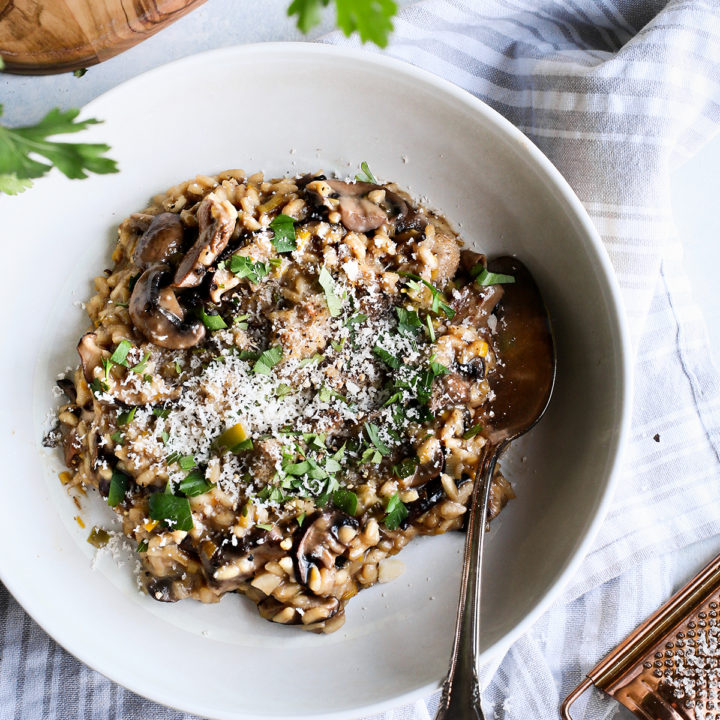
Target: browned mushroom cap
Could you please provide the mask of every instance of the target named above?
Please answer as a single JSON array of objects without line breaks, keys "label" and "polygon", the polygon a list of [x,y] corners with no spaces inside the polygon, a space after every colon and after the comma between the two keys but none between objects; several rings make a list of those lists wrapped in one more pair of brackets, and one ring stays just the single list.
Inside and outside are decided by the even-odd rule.
[{"label": "browned mushroom cap", "polygon": [[195,287],[200,283],[207,269],[225,248],[235,227],[237,212],[234,206],[226,199],[222,199],[214,193],[209,193],[200,204],[197,213],[199,232],[198,238],[186,254],[178,267],[174,277],[174,286],[180,288]]},{"label": "browned mushroom cap", "polygon": [[294,555],[296,574],[301,583],[307,585],[311,565],[320,565],[328,569],[334,566],[336,557],[343,553],[347,546],[338,538],[338,529],[344,526],[358,527],[358,521],[338,509],[330,510],[325,509],[316,513],[309,518],[304,532],[300,535]]},{"label": "browned mushroom cap", "polygon": [[169,279],[169,268],[165,265],[156,265],[145,271],[136,282],[129,303],[129,313],[135,327],[151,342],[158,346],[173,349],[185,349],[197,345],[205,336],[205,328],[200,320],[184,321],[184,312],[171,288],[167,287],[161,289],[160,285],[164,280]]},{"label": "browned mushroom cap", "polygon": [[180,250],[183,239],[183,224],[178,214],[166,212],[154,217],[149,226],[138,240],[133,253],[133,262],[139,269],[144,270],[153,265],[164,262],[172,255]]},{"label": "browned mushroom cap", "polygon": [[77,350],[80,356],[84,377],[89,384],[94,378],[94,370],[100,365],[105,354],[110,355],[97,344],[97,335],[93,332],[89,332],[82,336],[77,346]]},{"label": "browned mushroom cap", "polygon": [[380,206],[361,196],[375,189],[381,189],[381,186],[368,183],[347,183],[336,180],[329,180],[328,185],[340,195],[339,202],[342,224],[349,230],[359,232],[365,232],[379,228],[388,218],[386,213]]}]

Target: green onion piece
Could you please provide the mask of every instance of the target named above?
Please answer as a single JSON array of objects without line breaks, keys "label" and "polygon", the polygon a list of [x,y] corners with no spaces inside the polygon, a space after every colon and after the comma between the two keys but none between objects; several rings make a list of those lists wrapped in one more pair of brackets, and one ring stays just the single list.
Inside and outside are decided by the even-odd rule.
[{"label": "green onion piece", "polygon": [[186,497],[179,497],[168,493],[169,486],[164,493],[157,492],[151,495],[148,502],[150,518],[164,523],[170,529],[175,530],[188,531],[194,527],[189,501]]},{"label": "green onion piece", "polygon": [[515,280],[514,276],[503,274],[490,272],[481,264],[476,264],[471,271],[471,275],[479,286],[487,286],[499,284],[514,284]]},{"label": "green onion piece", "polygon": [[332,497],[334,505],[342,510],[350,516],[354,516],[357,510],[358,502],[358,498],[355,493],[343,487],[336,489]]},{"label": "green onion piece", "polygon": [[282,346],[278,345],[263,352],[253,366],[253,371],[258,374],[269,375],[272,368],[282,360]]},{"label": "green onion piece", "polygon": [[408,516],[409,512],[407,508],[400,499],[399,493],[395,493],[388,501],[385,510],[384,525],[390,530],[394,530],[398,528],[403,521]]},{"label": "green onion piece", "polygon": [[205,310],[205,308],[201,306],[201,319],[206,328],[212,331],[223,329],[228,327],[223,318],[219,315],[208,315]]},{"label": "green onion piece", "polygon": [[479,423],[474,425],[467,431],[462,436],[464,440],[468,440],[480,433],[483,429],[483,425]]},{"label": "green onion piece", "polygon": [[360,166],[361,168],[361,173],[356,174],[356,181],[361,182],[365,182],[374,184],[378,184],[378,182],[374,175],[371,171],[367,162],[363,161]]},{"label": "green onion piece", "polygon": [[96,526],[94,526],[91,531],[86,541],[98,549],[106,546],[110,539],[109,533],[105,530]]},{"label": "green onion piece", "polygon": [[319,283],[324,291],[326,301],[331,317],[336,317],[341,314],[343,301],[341,297],[336,294],[335,289],[335,282],[324,265],[320,272],[318,279]]},{"label": "green onion piece", "polygon": [[407,309],[397,305],[395,309],[398,317],[398,330],[402,333],[412,336],[416,335],[418,329],[422,328],[422,323],[416,311]]},{"label": "green onion piece", "polygon": [[129,424],[133,419],[137,408],[133,407],[130,411],[127,411],[120,414],[117,419],[117,424],[120,426],[124,426]]},{"label": "green onion piece", "polygon": [[143,539],[138,545],[136,549],[136,552],[141,553],[143,553],[147,551],[148,547],[149,544],[147,539]]},{"label": "green onion piece", "polygon": [[290,252],[297,249],[295,227],[295,219],[285,214],[278,214],[270,224],[270,228],[274,231],[274,236],[271,241],[277,252]]},{"label": "green onion piece", "polygon": [[428,335],[430,342],[435,342],[436,338],[433,324],[429,313],[426,317],[426,324]]},{"label": "green onion piece", "polygon": [[118,345],[110,357],[110,359],[113,363],[127,367],[127,360],[126,360],[128,353],[132,347],[132,343],[125,339],[123,339]]},{"label": "green onion piece", "polygon": [[110,507],[116,507],[124,498],[130,483],[130,479],[127,475],[115,469],[112,474],[110,484],[107,502]]},{"label": "green onion piece", "polygon": [[205,479],[204,472],[199,469],[195,469],[186,476],[179,484],[179,489],[186,497],[194,497],[205,493],[216,486]]}]

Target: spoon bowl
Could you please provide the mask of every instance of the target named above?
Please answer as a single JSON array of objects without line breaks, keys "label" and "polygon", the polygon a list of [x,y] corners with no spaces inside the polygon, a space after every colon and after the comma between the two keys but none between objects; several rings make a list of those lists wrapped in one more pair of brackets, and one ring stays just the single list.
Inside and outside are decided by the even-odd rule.
[{"label": "spoon bowl", "polygon": [[532,428],[542,417],[549,403],[555,380],[556,363],[555,348],[550,320],[538,287],[528,269],[517,258],[505,256],[488,263],[488,270],[493,273],[511,276],[514,280],[503,285],[504,293],[495,312],[497,319],[495,343],[500,361],[488,380],[495,396],[485,426],[486,443],[476,476],[470,506],[459,602],[451,661],[435,720],[483,720],[476,662],[479,644],[481,575],[485,528],[493,478],[498,458],[512,441]]}]

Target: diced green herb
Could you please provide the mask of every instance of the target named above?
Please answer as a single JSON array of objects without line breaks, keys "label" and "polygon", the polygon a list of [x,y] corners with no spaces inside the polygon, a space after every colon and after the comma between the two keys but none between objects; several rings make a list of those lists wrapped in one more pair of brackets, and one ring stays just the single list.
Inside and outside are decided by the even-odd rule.
[{"label": "diced green herb", "polygon": [[435,342],[436,338],[433,324],[429,313],[426,317],[426,326],[428,335],[430,342]]},{"label": "diced green herb", "polygon": [[133,407],[131,410],[123,412],[118,416],[117,421],[118,426],[123,426],[127,425],[131,423],[134,417],[137,408]]},{"label": "diced green herb", "polygon": [[270,268],[269,264],[258,262],[253,262],[250,258],[238,255],[233,255],[230,260],[230,271],[240,278],[248,278],[251,282],[256,283],[269,274]]},{"label": "diced green herb", "polygon": [[185,470],[189,470],[195,467],[196,463],[195,458],[191,455],[187,455],[185,456],[181,456],[177,461],[177,462],[181,469]]},{"label": "diced green herb", "polygon": [[408,286],[414,289],[418,288],[417,283],[418,281],[430,289],[432,296],[432,311],[437,315],[441,309],[450,320],[454,317],[455,312],[447,303],[444,294],[431,283],[425,280],[421,277],[415,274],[409,273],[399,273],[415,281],[412,285],[408,280]]},{"label": "diced green herb", "polygon": [[318,392],[317,396],[320,402],[327,403],[333,398],[338,399],[347,404],[348,403],[347,398],[331,388],[325,385],[323,385]]},{"label": "diced green herb", "polygon": [[419,329],[422,327],[422,323],[416,311],[407,309],[397,305],[395,309],[398,317],[398,329],[400,332],[414,337]]},{"label": "diced green herb", "polygon": [[100,394],[109,390],[109,386],[98,378],[94,378],[90,384],[91,391],[95,394]]},{"label": "diced green herb", "polygon": [[105,530],[96,526],[94,526],[91,531],[86,541],[98,549],[106,546],[110,539],[109,533]]},{"label": "diced green herb", "polygon": [[514,284],[515,280],[514,276],[503,274],[490,272],[480,263],[472,267],[471,274],[477,284],[481,286],[488,286],[498,284]]},{"label": "diced green herb", "polygon": [[419,463],[418,457],[410,457],[404,459],[398,464],[393,466],[393,471],[399,479],[403,479],[413,475],[414,472]]},{"label": "diced green herb", "polygon": [[377,449],[372,446],[369,446],[362,452],[360,460],[361,464],[367,463],[378,464],[382,461],[382,455]]},{"label": "diced green herb", "polygon": [[114,431],[116,432],[112,433],[111,438],[116,445],[121,445],[121,447],[124,443],[124,435],[119,431]]},{"label": "diced green herb", "polygon": [[378,182],[374,175],[371,171],[367,162],[363,161],[360,166],[362,171],[356,175],[356,181],[361,182],[365,182],[374,184],[378,184]]},{"label": "diced green herb", "polygon": [[275,391],[275,396],[278,398],[282,398],[287,395],[292,393],[292,387],[284,383],[280,383],[277,387]]},{"label": "diced green herb", "polygon": [[195,469],[186,476],[179,484],[179,489],[186,497],[194,497],[206,493],[216,485],[206,480],[203,470]]},{"label": "diced green herb", "polygon": [[342,510],[350,516],[354,516],[357,510],[358,502],[358,498],[355,493],[345,488],[341,487],[334,491],[332,498],[334,505]]},{"label": "diced green herb", "polygon": [[84,76],[87,72],[87,68],[80,68],[73,71],[73,75],[78,78],[80,78]]},{"label": "diced green herb", "polygon": [[256,527],[266,531],[270,531],[274,528],[272,524],[262,523],[256,523],[255,526]]},{"label": "diced green herb", "polygon": [[143,539],[138,545],[136,549],[136,552],[141,553],[143,553],[147,551],[149,544],[147,539]]},{"label": "diced green herb", "polygon": [[104,358],[101,360],[104,370],[104,379],[106,383],[109,381],[109,375],[113,365],[113,362],[108,358]]},{"label": "diced green herb", "polygon": [[212,331],[228,328],[227,324],[220,315],[210,315],[206,313],[205,308],[201,305],[200,312],[202,321],[206,328]]},{"label": "diced green herb", "polygon": [[463,435],[463,440],[468,440],[480,433],[483,429],[483,425],[479,423],[474,425],[467,431]]},{"label": "diced green herb", "polygon": [[402,399],[402,392],[398,391],[392,395],[383,403],[383,407],[385,407],[401,401]]},{"label": "diced green herb", "polygon": [[337,352],[341,352],[346,342],[347,338],[343,338],[340,342],[332,341],[330,343],[333,349]]},{"label": "diced green herb", "polygon": [[124,498],[130,483],[130,478],[126,475],[118,470],[114,470],[111,477],[107,501],[109,506],[114,507],[118,505]]},{"label": "diced green herb", "polygon": [[311,364],[316,364],[320,362],[325,359],[325,356],[319,353],[314,353],[311,357],[301,360],[298,366],[299,368],[303,368]]},{"label": "diced green herb", "polygon": [[237,454],[244,451],[250,450],[254,447],[252,438],[247,438],[234,446],[230,450],[233,454]]},{"label": "diced green herb", "polygon": [[246,314],[242,314],[234,317],[233,320],[233,324],[237,327],[242,330],[248,330],[248,321],[247,323],[248,315]]},{"label": "diced green herb", "polygon": [[175,366],[175,371],[176,371],[178,375],[182,374],[182,369],[178,361],[175,361],[174,368]]},{"label": "diced green herb", "polygon": [[364,427],[368,437],[373,446],[384,456],[390,455],[390,450],[387,446],[381,439],[379,435],[379,428],[373,423],[365,422]]},{"label": "diced green herb", "polygon": [[400,499],[399,493],[395,493],[388,501],[385,510],[384,525],[390,530],[396,530],[407,517],[409,513],[408,509]]},{"label": "diced green herb", "polygon": [[388,366],[393,369],[399,369],[403,363],[398,357],[394,356],[388,351],[376,344],[371,351],[376,355]]},{"label": "diced green herb", "polygon": [[139,362],[130,368],[131,372],[139,374],[143,373],[145,371],[149,357],[151,356],[149,351],[144,354],[144,355],[140,362]]},{"label": "diced green herb", "polygon": [[185,497],[181,497],[173,495],[168,492],[169,486],[163,494],[158,492],[151,495],[148,502],[150,518],[163,523],[172,530],[190,531],[194,526],[189,500]]},{"label": "diced green herb", "polygon": [[449,368],[444,365],[440,363],[435,359],[437,355],[432,355],[429,360],[429,365],[432,372],[434,376],[439,376],[447,374],[450,372]]},{"label": "diced green herb", "polygon": [[155,416],[162,418],[167,418],[170,413],[170,409],[162,408],[154,408],[152,412]]},{"label": "diced green herb", "polygon": [[180,458],[181,457],[180,453],[176,452],[171,452],[166,458],[166,462],[169,464],[173,464],[177,462]]},{"label": "diced green herb", "polygon": [[302,513],[296,517],[296,521],[301,528],[304,521],[306,516],[306,512]]},{"label": "diced green herb", "polygon": [[320,270],[318,281],[324,291],[326,301],[331,317],[336,317],[340,315],[342,310],[343,299],[335,293],[335,282],[324,265]]},{"label": "diced green herb", "polygon": [[273,219],[269,226],[273,230],[274,235],[271,241],[273,245],[278,253],[293,251],[297,249],[296,243],[295,224],[295,219],[285,214],[280,214]]},{"label": "diced green herb", "polygon": [[116,364],[127,367],[127,360],[126,360],[128,353],[132,347],[132,343],[125,339],[123,339],[118,345],[110,357],[111,361]]},{"label": "diced green herb", "polygon": [[166,432],[164,430],[161,434],[161,439],[163,443],[163,444],[167,444],[169,440],[170,435]]},{"label": "diced green herb", "polygon": [[247,350],[242,350],[239,354],[240,361],[241,360],[253,361],[258,360],[259,354],[255,352]]},{"label": "diced green herb", "polygon": [[278,345],[263,352],[253,366],[253,371],[258,374],[269,375],[273,367],[279,363],[282,358],[282,346]]}]

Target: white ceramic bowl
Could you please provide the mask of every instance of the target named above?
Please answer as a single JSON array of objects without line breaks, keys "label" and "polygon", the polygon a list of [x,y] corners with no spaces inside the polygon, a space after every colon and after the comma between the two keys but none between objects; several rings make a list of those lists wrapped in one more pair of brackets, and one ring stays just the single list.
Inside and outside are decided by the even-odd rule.
[{"label": "white ceramic bowl", "polygon": [[[128,570],[104,558],[91,570],[92,548],[73,518],[78,512],[57,480],[58,456],[39,447],[56,374],[76,361],[74,346],[87,321],[76,305],[91,294],[91,277],[107,266],[118,221],[144,206],[150,196],[185,178],[235,167],[277,175],[315,169],[352,175],[364,159],[381,179],[393,179],[452,219],[469,245],[491,254],[516,253],[534,272],[553,317],[558,349],[557,385],[547,416],[514,450],[503,465],[518,494],[493,527],[488,549],[483,601],[483,657],[489,657],[521,634],[553,599],[580,561],[604,514],[629,414],[628,345],[612,271],[595,230],[576,197],[547,159],[502,117],[460,89],[414,67],[377,55],[308,44],[268,44],[221,50],[181,60],[131,80],[91,103],[84,114],[106,120],[85,137],[110,143],[123,172],[73,183],[54,173],[22,197],[0,199],[2,246],[14,269],[2,282],[4,317],[0,531],[0,577],[25,608],[58,642],[86,663],[140,694],[194,713],[220,718],[350,718],[431,693],[446,673],[454,617],[462,546],[461,534],[415,541],[402,555],[408,572],[394,583],[365,591],[349,604],[347,625],[333,636],[316,636],[264,622],[245,599],[233,596],[212,607],[189,601],[162,605],[138,593]],[[94,522],[85,501],[84,522]]]}]

